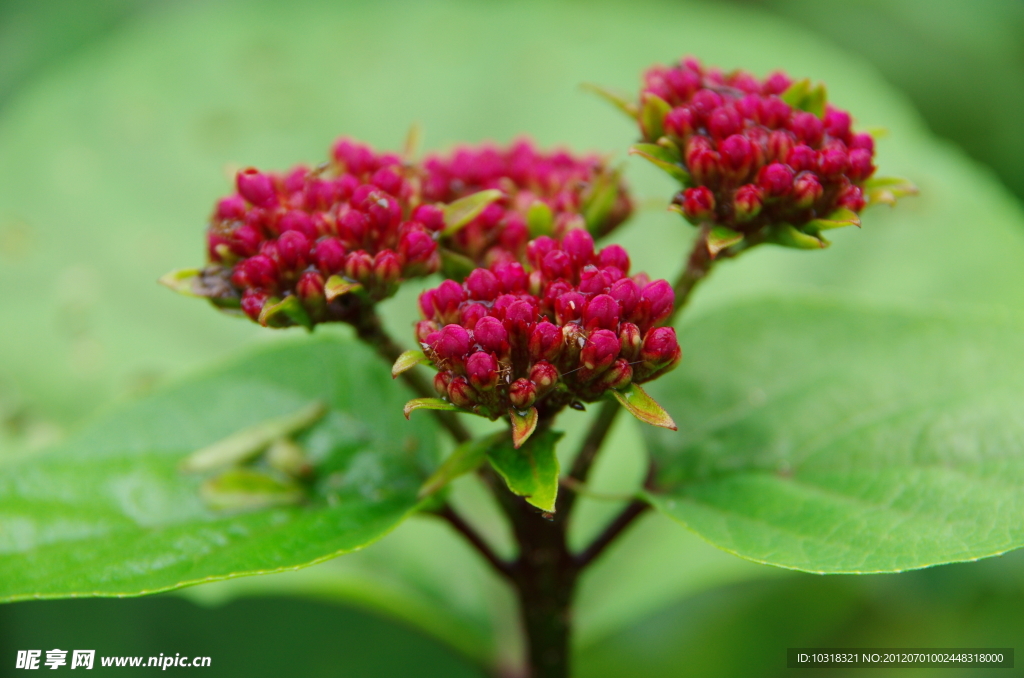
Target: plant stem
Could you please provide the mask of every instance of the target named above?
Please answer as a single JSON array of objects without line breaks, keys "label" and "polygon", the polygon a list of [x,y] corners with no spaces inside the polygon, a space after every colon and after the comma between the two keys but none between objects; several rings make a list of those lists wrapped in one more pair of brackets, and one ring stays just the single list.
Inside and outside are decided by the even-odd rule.
[{"label": "plant stem", "polygon": [[[391,366],[405,350],[385,331],[379,317],[372,307],[366,307],[351,322],[359,339],[372,348]],[[458,444],[470,440],[472,436],[462,423],[453,413],[435,410],[431,412],[439,422],[452,436]],[[413,368],[404,372],[400,375],[407,385],[420,397],[436,397],[435,389]]]},{"label": "plant stem", "polygon": [[591,544],[576,556],[577,567],[582,569],[588,566],[602,554],[606,548],[632,524],[634,520],[651,508],[650,504],[641,499],[633,499],[617,517],[612,520]]},{"label": "plant stem", "polygon": [[458,514],[449,504],[446,504],[434,514],[445,520],[473,546],[491,565],[496,571],[504,577],[511,580],[513,576],[513,565],[499,557],[477,531]]}]

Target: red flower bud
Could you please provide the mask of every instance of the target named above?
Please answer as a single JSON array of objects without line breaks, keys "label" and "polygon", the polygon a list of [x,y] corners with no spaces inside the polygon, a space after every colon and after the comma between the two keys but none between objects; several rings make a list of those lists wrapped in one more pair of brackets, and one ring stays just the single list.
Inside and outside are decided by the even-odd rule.
[{"label": "red flower bud", "polygon": [[484,351],[499,355],[503,355],[509,350],[508,334],[501,321],[496,318],[488,316],[483,316],[476,321],[473,333],[474,339]]},{"label": "red flower bud", "polygon": [[818,170],[823,177],[830,178],[835,178],[842,174],[847,170],[849,163],[849,159],[844,144],[838,141],[828,143],[818,154]]},{"label": "red flower bud", "polygon": [[648,332],[644,339],[640,356],[642,363],[637,372],[644,374],[644,380],[656,373],[661,373],[675,366],[681,358],[681,353],[674,329],[670,327],[659,327]]},{"label": "red flower bud", "polygon": [[562,333],[558,326],[543,320],[535,325],[529,338],[528,346],[529,354],[533,360],[542,360],[555,361],[562,349],[563,339]]},{"label": "red flower bud", "polygon": [[616,300],[607,294],[600,294],[591,299],[587,304],[583,314],[584,327],[589,330],[599,329],[617,330],[619,321],[620,308]]},{"label": "red flower bud", "polygon": [[755,159],[754,150],[750,142],[743,134],[733,134],[719,144],[719,151],[721,158],[721,166],[724,174],[736,180],[741,180],[747,176],[753,166]]},{"label": "red flower bud", "polygon": [[304,268],[308,265],[311,246],[310,240],[302,233],[298,231],[286,231],[277,239],[277,251],[279,266],[285,271],[297,271]]},{"label": "red flower bud", "polygon": [[320,274],[314,271],[310,271],[303,274],[299,279],[296,285],[296,294],[304,306],[310,314],[315,316],[322,313],[326,302],[324,290],[324,279]]},{"label": "red flower bud", "polygon": [[766,157],[769,161],[786,162],[789,155],[795,144],[794,138],[790,132],[783,130],[774,130],[769,134],[767,142],[767,152]]},{"label": "red flower bud", "polygon": [[468,331],[460,325],[452,324],[448,324],[443,327],[431,348],[441,359],[451,359],[464,356],[469,351],[470,341],[470,337]]},{"label": "red flower bud", "polygon": [[805,143],[813,147],[817,147],[821,142],[824,134],[824,126],[821,119],[809,112],[800,112],[793,115],[789,124],[789,128],[801,140]]},{"label": "red flower bud", "polygon": [[514,381],[509,388],[509,398],[512,405],[519,410],[525,410],[533,406],[537,397],[537,388],[535,384],[526,378],[521,378]]},{"label": "red flower bud", "polygon": [[790,117],[792,111],[791,107],[779,98],[772,95],[761,100],[758,109],[758,113],[757,117],[759,122],[766,127],[773,130],[782,127]]},{"label": "red flower bud", "polygon": [[594,246],[593,239],[587,231],[582,229],[575,229],[566,234],[562,242],[562,250],[571,257],[573,263],[577,266],[582,266],[590,262],[594,255]]},{"label": "red flower bud", "polygon": [[541,269],[546,280],[564,279],[571,282],[574,278],[572,260],[568,254],[560,250],[553,250],[546,255],[541,265]]},{"label": "red flower bud", "polygon": [[501,292],[501,285],[496,277],[491,271],[481,268],[477,268],[472,271],[466,280],[465,286],[471,299],[486,301],[493,301]]},{"label": "red flower bud", "polygon": [[599,378],[598,387],[603,390],[608,389],[619,390],[630,384],[633,378],[633,369],[627,360],[621,358],[614,361],[607,371]]},{"label": "red flower bud", "polygon": [[854,185],[850,185],[843,190],[837,199],[837,206],[849,209],[855,212],[861,211],[865,206],[865,198],[864,200],[862,189]]},{"label": "red flower bud", "polygon": [[442,209],[433,205],[420,205],[414,211],[412,216],[413,220],[422,224],[429,230],[433,232],[437,232],[443,230],[444,226],[444,214]]},{"label": "red flower bud", "polygon": [[257,321],[269,296],[266,292],[253,289],[248,289],[243,294],[241,300],[241,307],[244,313],[254,321]]},{"label": "red flower bud", "polygon": [[714,195],[710,189],[705,186],[699,186],[692,188],[684,189],[682,203],[684,215],[691,223],[697,224],[714,218],[716,205]]},{"label": "red flower bud", "polygon": [[623,275],[628,275],[630,267],[630,260],[628,255],[624,248],[616,244],[606,246],[598,253],[598,264],[601,268],[612,267],[616,268]]},{"label": "red flower bud", "polygon": [[594,373],[598,372],[612,363],[619,353],[620,347],[619,340],[615,333],[608,330],[601,329],[591,333],[581,351],[581,363],[583,367]]},{"label": "red flower bud", "polygon": [[349,279],[360,282],[364,284],[369,284],[373,275],[374,262],[372,256],[364,251],[360,250],[355,252],[350,253],[346,259],[345,266],[345,274]]},{"label": "red flower bud", "polygon": [[686,165],[695,181],[700,184],[710,184],[717,181],[720,172],[719,167],[719,153],[713,150],[707,138],[699,135],[693,135],[688,142],[685,154]]},{"label": "red flower bud", "polygon": [[462,305],[458,313],[459,319],[459,324],[468,329],[474,328],[480,319],[488,315],[488,309],[485,305],[478,303],[468,303]]},{"label": "red flower bud", "polygon": [[756,217],[760,213],[763,206],[763,194],[760,188],[753,184],[745,184],[738,189],[735,193],[733,203],[734,215],[737,221],[742,222],[746,222]]},{"label": "red flower bud", "polygon": [[417,229],[404,232],[399,241],[398,252],[400,258],[407,266],[426,263],[437,249],[437,243],[427,232]]},{"label": "red flower bud", "polygon": [[785,196],[791,190],[793,181],[794,173],[792,169],[788,166],[780,163],[771,163],[763,168],[759,173],[757,183],[764,191],[766,196],[775,198]]},{"label": "red flower bud", "polygon": [[851,136],[849,147],[851,149],[863,149],[872,154],[874,153],[874,139],[870,134],[860,133]]},{"label": "red flower bud", "polygon": [[805,171],[814,171],[817,167],[817,153],[811,148],[804,144],[798,144],[793,146],[785,158],[785,163],[796,172]]},{"label": "red flower bud", "polygon": [[793,196],[794,205],[801,209],[806,209],[810,207],[820,199],[823,193],[823,188],[816,175],[810,172],[802,172],[795,178],[793,189]]},{"label": "red flower bud", "polygon": [[232,283],[238,288],[250,288],[271,289],[276,286],[278,274],[276,265],[270,257],[261,254],[242,261],[235,269],[232,275]]},{"label": "red flower bud", "polygon": [[458,407],[467,408],[471,408],[475,405],[477,395],[476,393],[466,378],[461,376],[455,376],[447,386],[447,395],[450,402]]},{"label": "red flower bud", "polygon": [[829,109],[826,114],[823,121],[825,130],[831,137],[844,141],[847,141],[850,135],[851,118],[848,112],[836,109]]},{"label": "red flower bud", "polygon": [[629,361],[635,361],[639,355],[642,343],[642,335],[639,329],[634,323],[621,323],[619,334],[622,357]]},{"label": "red flower bud", "polygon": [[678,139],[687,139],[699,126],[693,111],[688,107],[684,106],[672,109],[665,117],[663,123],[664,128],[667,134]]},{"label": "red flower bud", "polygon": [[580,320],[587,302],[585,296],[576,292],[569,292],[558,297],[555,301],[555,306],[556,322],[561,325]]},{"label": "red flower bud", "polygon": [[716,139],[724,139],[729,136],[738,134],[742,129],[743,121],[738,111],[733,106],[725,105],[714,110],[708,117],[706,125],[709,133]]},{"label": "red flower bud", "polygon": [[296,231],[301,233],[311,241],[315,240],[319,235],[309,214],[305,212],[297,210],[290,210],[281,217],[278,226],[278,230],[283,233],[290,231]]},{"label": "red flower bud", "polygon": [[275,206],[278,201],[272,178],[251,167],[238,172],[236,176],[236,184],[239,194],[254,206],[268,208]]},{"label": "red flower bud", "polygon": [[619,303],[623,317],[631,317],[640,299],[641,290],[636,281],[630,278],[624,278],[614,282],[609,291],[609,295]]},{"label": "red flower bud", "polygon": [[666,280],[657,280],[645,286],[641,294],[640,304],[648,309],[647,314],[647,323],[653,325],[669,315],[674,307],[674,292],[671,285]]},{"label": "red flower bud", "polygon": [[479,391],[487,391],[493,389],[497,384],[499,375],[498,370],[498,362],[492,354],[483,352],[475,352],[470,355],[466,362],[466,374],[473,387]]},{"label": "red flower bud", "polygon": [[556,384],[559,378],[558,370],[549,362],[542,360],[535,363],[531,369],[529,376],[530,381],[537,385],[538,396],[544,395]]},{"label": "red flower bud", "polygon": [[373,269],[374,277],[380,286],[387,288],[396,285],[400,282],[402,270],[399,259],[395,252],[388,250],[382,250],[375,255]]},{"label": "red flower bud", "polygon": [[849,166],[848,175],[851,180],[856,181],[863,181],[869,178],[875,170],[872,160],[872,155],[869,150],[861,148],[855,148],[849,152]]},{"label": "red flower bud", "polygon": [[244,218],[246,213],[246,206],[244,201],[240,196],[232,195],[219,201],[215,213],[215,217],[220,220],[239,220]]}]

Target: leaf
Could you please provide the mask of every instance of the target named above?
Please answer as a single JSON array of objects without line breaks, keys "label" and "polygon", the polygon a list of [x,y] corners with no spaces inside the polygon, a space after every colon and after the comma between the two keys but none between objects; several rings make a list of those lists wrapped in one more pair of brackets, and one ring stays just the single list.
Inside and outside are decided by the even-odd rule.
[{"label": "leaf", "polygon": [[493,467],[505,481],[510,491],[525,498],[528,503],[548,513],[554,513],[559,483],[559,463],[555,451],[556,442],[563,436],[560,432],[546,430],[533,437],[521,448],[509,444],[513,441],[506,437],[502,443],[489,447],[487,457]]},{"label": "leaf", "polygon": [[812,232],[817,232],[854,225],[859,227],[861,224],[860,217],[854,212],[845,208],[841,208],[830,214],[827,218],[810,220],[805,227]]},{"label": "leaf", "polygon": [[338,275],[331,275],[325,283],[324,291],[327,302],[330,302],[343,295],[360,291],[364,288],[361,283],[350,281]]},{"label": "leaf", "polygon": [[[409,424],[398,414],[404,397],[368,348],[324,336],[276,343],[234,363],[167,388],[101,418],[59,447],[4,464],[0,479],[0,600],[92,595],[133,595],[177,588],[197,582],[301,567],[362,547],[382,537],[418,507],[417,491],[436,460],[436,429],[429,417]],[[192,451],[222,441],[236,431],[251,431],[285,412],[296,413],[290,422],[277,422],[281,431],[312,423],[322,407],[328,410],[301,438],[301,443],[316,471],[301,506],[275,507],[234,516],[210,509],[200,495],[233,509],[296,499],[286,480],[276,487],[247,473],[230,473],[202,487],[202,478],[180,472],[179,466]]]},{"label": "leaf", "polygon": [[677,427],[675,423],[665,410],[637,384],[631,384],[623,389],[611,391],[612,395],[628,412],[641,421],[659,427],[676,431]]},{"label": "leaf", "polygon": [[624,95],[615,92],[592,83],[582,83],[582,88],[595,94],[614,106],[626,115],[634,120],[639,116],[639,110],[637,105],[628,100]]},{"label": "leaf", "polygon": [[200,269],[190,268],[188,269],[180,269],[168,272],[158,280],[159,283],[180,294],[198,298],[203,298],[203,296],[195,291],[195,283],[200,273]]},{"label": "leaf", "polygon": [[745,236],[741,233],[722,226],[715,226],[709,231],[707,241],[708,252],[713,259],[723,250],[742,241]]},{"label": "leaf", "polygon": [[765,300],[733,306],[705,317],[681,333],[680,343],[701,355],[650,386],[679,417],[682,433],[668,436],[644,431],[660,474],[650,497],[655,506],[721,548],[751,560],[805,571],[840,573],[890,572],[999,554],[1024,545],[1024,460],[1018,447],[1024,436],[1024,419],[1020,418],[1021,376],[1024,372],[1024,322],[980,317],[948,318],[904,311],[869,310],[860,306],[827,302]]},{"label": "leaf", "polygon": [[302,487],[293,481],[286,481],[267,473],[247,468],[238,468],[229,470],[205,482],[199,491],[207,506],[216,511],[251,511],[300,503],[306,498]]},{"label": "leaf", "polygon": [[655,141],[664,135],[664,118],[671,110],[670,104],[651,92],[645,92],[642,97],[639,119],[645,139]]},{"label": "leaf", "polygon": [[285,327],[295,324],[303,326],[311,330],[312,323],[305,309],[296,295],[291,295],[275,303],[267,303],[262,310],[258,320],[261,325],[274,328]]},{"label": "leaf", "polygon": [[467,256],[460,254],[441,246],[440,251],[442,263],[442,275],[446,278],[461,282],[477,267],[475,262]]},{"label": "leaf", "polygon": [[603,171],[595,178],[590,189],[585,195],[582,210],[587,229],[594,237],[600,237],[606,234],[607,229],[605,225],[607,220],[619,198],[621,171],[617,169]]},{"label": "leaf", "polygon": [[314,402],[291,414],[283,417],[276,417],[236,432],[223,439],[194,452],[183,460],[179,468],[186,472],[204,472],[243,462],[253,457],[279,438],[290,436],[312,425],[326,414],[326,408],[323,402]]},{"label": "leaf", "polygon": [[527,212],[527,224],[530,237],[534,238],[545,235],[550,236],[553,232],[553,227],[554,217],[551,209],[543,200],[535,200],[530,206]]},{"label": "leaf", "polygon": [[671,151],[657,144],[645,143],[639,143],[632,145],[628,154],[641,156],[682,184],[688,184],[690,180],[690,175]]},{"label": "leaf", "polygon": [[786,247],[797,249],[804,249],[815,250],[827,248],[830,243],[822,237],[808,234],[799,230],[791,224],[783,224],[774,227],[766,241]]},{"label": "leaf", "polygon": [[421,363],[429,362],[429,360],[423,351],[417,350],[408,350],[400,354],[391,369],[392,379]]},{"label": "leaf", "polygon": [[445,227],[443,231],[443,236],[451,236],[465,226],[482,213],[487,206],[504,196],[501,190],[490,189],[477,192],[448,204],[443,209]]},{"label": "leaf", "polygon": [[537,409],[531,406],[525,413],[521,413],[514,409],[510,409],[509,412],[514,447],[518,449],[525,443],[534,432],[538,424],[539,416]]},{"label": "leaf", "polygon": [[403,147],[402,156],[403,161],[408,163],[415,162],[421,146],[423,133],[422,126],[415,122],[410,125]]},{"label": "leaf", "polygon": [[406,419],[409,419],[412,412],[421,409],[449,411],[463,411],[459,407],[443,399],[430,397],[423,397],[410,400],[404,405],[404,414]]},{"label": "leaf", "polygon": [[881,203],[894,206],[899,198],[919,194],[916,186],[908,180],[894,177],[872,177],[864,183],[864,194],[869,206],[875,204]]},{"label": "leaf", "polygon": [[468,441],[456,447],[437,470],[428,478],[420,489],[418,496],[422,498],[434,493],[445,486],[457,477],[476,470],[486,459],[488,449],[505,439],[507,435],[503,430],[490,436],[479,437]]}]

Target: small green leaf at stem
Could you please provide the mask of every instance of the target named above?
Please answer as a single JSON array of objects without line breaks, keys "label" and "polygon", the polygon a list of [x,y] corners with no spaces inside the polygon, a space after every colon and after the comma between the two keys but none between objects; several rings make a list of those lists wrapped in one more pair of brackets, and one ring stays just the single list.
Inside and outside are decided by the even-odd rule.
[{"label": "small green leaf at stem", "polygon": [[822,237],[808,234],[801,231],[791,224],[783,224],[774,228],[766,241],[786,247],[811,250],[827,248],[830,243]]},{"label": "small green leaf at stem", "polygon": [[391,370],[392,378],[395,378],[417,365],[422,363],[429,362],[428,358],[423,351],[417,350],[407,350],[400,355],[396,360]]},{"label": "small green leaf at stem", "polygon": [[201,496],[208,507],[216,511],[239,512],[252,511],[301,503],[305,498],[305,493],[298,483],[250,468],[236,468],[227,471],[205,482],[200,489]]},{"label": "small green leaf at stem", "polygon": [[611,390],[612,394],[624,408],[641,421],[655,426],[672,430],[678,430],[676,424],[664,409],[637,384],[632,384],[620,390]]},{"label": "small green leaf at stem", "polygon": [[476,470],[485,461],[489,449],[507,438],[507,434],[502,431],[492,435],[474,439],[460,445],[450,454],[436,471],[425,481],[418,494],[421,499],[441,489],[457,477]]},{"label": "small green leaf at stem", "polygon": [[466,256],[452,251],[442,246],[439,250],[441,255],[442,267],[441,273],[446,278],[461,282],[476,268],[476,264],[473,260]]},{"label": "small green leaf at stem", "polygon": [[407,402],[404,408],[404,414],[407,420],[413,411],[421,409],[451,411],[462,411],[460,408],[449,402],[438,398],[426,397],[424,398],[417,398]]},{"label": "small green leaf at stem", "polygon": [[348,280],[338,275],[331,275],[325,283],[324,291],[327,301],[330,302],[339,297],[346,294],[356,292],[364,288],[360,283]]},{"label": "small green leaf at stem", "polygon": [[534,407],[532,407],[523,414],[513,408],[509,410],[509,414],[512,430],[512,436],[515,448],[519,448],[526,442],[536,429],[539,418],[538,410]]},{"label": "small green leaf at stem", "polygon": [[657,144],[645,143],[637,143],[630,148],[629,155],[638,155],[647,160],[671,176],[682,184],[687,184],[690,180],[689,174],[670,150]]},{"label": "small green leaf at stem", "polygon": [[810,231],[817,232],[850,226],[855,226],[860,227],[861,223],[859,216],[854,212],[846,208],[842,208],[832,213],[826,218],[816,219],[809,221],[805,227]]},{"label": "small green leaf at stem", "polygon": [[200,273],[199,269],[191,269],[178,269],[169,272],[158,279],[159,283],[182,295],[200,298],[204,297],[195,290],[195,283]]},{"label": "small green leaf at stem", "polygon": [[556,443],[563,436],[561,432],[546,430],[530,439],[524,446],[518,448],[510,444],[510,439],[506,437],[498,444],[491,446],[488,450],[487,457],[492,466],[505,481],[510,491],[525,498],[528,503],[548,513],[554,513],[559,483],[559,464],[555,450]]},{"label": "small green leaf at stem", "polygon": [[268,420],[237,432],[217,442],[198,450],[184,459],[180,465],[182,471],[194,473],[204,472],[244,462],[254,457],[278,439],[291,436],[311,426],[324,416],[326,409],[324,403],[316,401],[293,413],[282,417]]},{"label": "small green leaf at stem", "polygon": [[582,212],[586,225],[587,230],[596,237],[603,235],[603,227],[619,196],[620,172],[617,168],[613,171],[606,171],[597,176],[582,206]]},{"label": "small green leaf at stem", "polygon": [[544,202],[540,200],[536,200],[530,206],[527,212],[527,224],[530,237],[535,238],[541,236],[550,236],[553,232],[554,217],[551,208]]},{"label": "small green leaf at stem", "polygon": [[269,303],[264,307],[259,316],[259,323],[267,327],[285,327],[295,324],[303,326],[312,330],[312,321],[296,295],[290,295],[283,300],[273,303]]},{"label": "small green leaf at stem", "polygon": [[664,130],[663,126],[665,117],[671,110],[670,104],[651,92],[647,92],[643,95],[640,113],[640,123],[646,139],[656,140],[663,136]]},{"label": "small green leaf at stem", "polygon": [[709,231],[707,241],[708,254],[714,259],[722,251],[733,245],[738,243],[743,240],[744,236],[743,234],[723,226],[715,226]]},{"label": "small green leaf at stem", "polygon": [[910,181],[894,177],[874,177],[867,180],[864,185],[864,193],[868,206],[881,203],[894,206],[899,198],[918,194],[918,188]]},{"label": "small green leaf at stem", "polygon": [[488,205],[504,196],[502,191],[495,189],[489,189],[472,194],[450,203],[443,208],[445,226],[443,234],[449,236],[457,232],[482,213]]},{"label": "small green leaf at stem", "polygon": [[628,100],[624,95],[615,92],[592,83],[582,83],[582,88],[595,94],[609,103],[610,103],[629,117],[635,120],[639,116],[639,111],[637,105]]}]

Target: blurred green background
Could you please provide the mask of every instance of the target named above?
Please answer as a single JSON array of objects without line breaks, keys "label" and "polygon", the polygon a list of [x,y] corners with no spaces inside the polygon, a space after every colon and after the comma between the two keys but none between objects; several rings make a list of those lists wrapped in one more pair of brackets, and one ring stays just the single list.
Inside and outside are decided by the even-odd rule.
[{"label": "blurred green background", "polygon": [[[348,133],[383,147],[397,147],[413,119],[424,124],[428,149],[527,132],[542,142],[621,153],[633,133],[617,115],[575,88],[583,80],[631,89],[642,66],[688,53],[762,74],[775,67],[826,79],[836,100],[867,125],[888,126],[894,134],[880,146],[884,170],[909,176],[942,196],[866,218],[864,232],[893,230],[904,215],[925,227],[936,214],[981,230],[994,220],[1024,226],[1010,193],[1024,199],[1024,2],[925,0],[826,2],[771,0],[709,4],[654,2],[243,3],[136,0],[9,0],[0,3],[0,295],[0,473],[4,457],[30,453],[74,429],[82,419],[253,342],[267,340],[266,333],[159,290],[152,281],[167,269],[199,263],[203,222],[215,198],[229,189],[224,167],[242,163],[273,167],[321,158],[333,137]],[[1024,559],[1021,554],[899,575],[824,578],[753,565],[719,552],[660,517],[650,516],[585,584],[585,638],[578,655],[579,676],[775,676],[785,673],[785,648],[792,646],[1011,646],[1024,636]],[[442,640],[472,652],[472,628],[446,631],[421,619],[447,604],[464,623],[492,629],[514,646],[515,633],[475,614],[488,605],[507,611],[508,604],[442,528],[416,519],[370,550],[297,574],[193,588],[186,597],[32,602],[0,606],[0,675],[13,675],[16,649],[95,648],[101,655],[202,654],[214,657],[209,675],[471,676],[483,674]],[[817,291],[861,281],[860,293],[873,299],[891,292],[871,287],[867,245],[858,251],[857,234],[845,237],[817,263],[768,252],[746,272],[781,271]],[[356,590],[365,581],[385,590],[392,581],[370,576],[403,558],[412,573],[394,577],[395,588],[417,578],[424,613],[415,613]],[[1000,302],[1021,301],[1020,280],[1002,278],[1016,249],[964,244],[964,257],[993,262],[990,287],[1005,287]],[[914,301],[971,303],[952,273],[944,285],[921,273],[892,295]],[[642,197],[665,195],[666,184],[632,162],[628,176]],[[652,231],[682,241],[658,206],[640,216]],[[709,300],[742,293],[743,275],[729,269]],[[634,257],[657,275],[670,275],[665,258],[651,252]],[[392,306],[396,334],[409,331],[399,319],[413,297],[407,294]],[[925,127],[983,165],[973,165],[926,136]],[[651,238],[634,228],[621,237],[641,251]],[[635,434],[617,430],[622,449],[636,447]],[[395,618],[422,622],[430,636]],[[591,523],[609,512],[591,506]],[[934,675],[975,675],[953,668]]]}]

